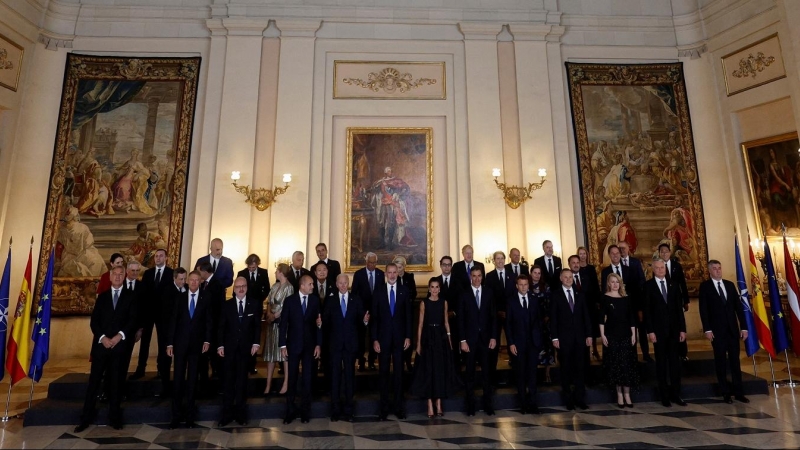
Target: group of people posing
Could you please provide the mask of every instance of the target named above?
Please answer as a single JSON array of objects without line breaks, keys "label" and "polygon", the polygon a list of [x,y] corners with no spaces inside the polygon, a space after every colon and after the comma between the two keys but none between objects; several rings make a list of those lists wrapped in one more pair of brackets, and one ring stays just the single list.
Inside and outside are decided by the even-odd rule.
[{"label": "group of people posing", "polygon": [[[120,403],[135,342],[141,341],[137,367],[129,380],[144,377],[153,328],[158,332],[158,368],[163,396],[172,395],[172,428],[196,425],[195,385],[213,377],[221,379],[223,401],[219,426],[247,422],[247,376],[256,372],[255,359],[263,344],[263,359],[268,362],[266,395],[271,395],[275,366],[280,365],[285,376],[279,392],[286,395],[285,423],[310,421],[312,382],[320,369],[331,392],[331,421],[353,420],[355,371],[374,370],[377,358],[380,382],[380,420],[386,420],[391,411],[398,419],[405,419],[403,368],[414,366],[410,393],[428,400],[428,417],[443,416],[442,401],[464,386],[466,414],[476,414],[475,389],[478,365],[482,390],[481,409],[488,415],[494,415],[492,386],[503,332],[514,374],[521,413],[537,413],[537,367],[558,357],[563,399],[567,410],[585,409],[585,378],[591,354],[599,360],[598,341],[603,345],[602,357],[607,379],[616,389],[618,407],[633,407],[629,389],[637,384],[637,341],[641,347],[644,361],[650,361],[649,344],[654,347],[660,396],[663,406],[687,405],[681,398],[680,361],[685,355],[686,321],[689,299],[684,272],[666,244],[659,246],[659,259],[652,261],[653,277],[646,281],[641,261],[629,255],[625,242],[607,249],[611,264],[599,272],[588,261],[588,251],[581,246],[563,268],[550,240],[543,242],[543,255],[527,266],[516,249],[510,249],[508,265],[503,251],[493,253],[494,269],[487,273],[483,264],[474,260],[472,246],[464,245],[460,262],[444,255],[440,260],[441,275],[429,279],[426,298],[419,302],[417,326],[414,330],[416,285],[413,274],[405,271],[406,260],[400,255],[381,270],[376,253],[366,253],[365,266],[354,273],[352,285],[337,261],[329,258],[324,242],[315,247],[319,261],[307,270],[303,252],[294,252],[291,264],[278,264],[274,286],[256,254],[248,256],[245,267],[234,279],[232,261],[222,255],[222,240],[213,239],[209,254],[199,259],[193,272],[166,267],[166,250],[156,251],[155,265],[140,277],[137,261],[126,264],[118,253],[111,257],[112,268],[101,280],[92,320],[91,374],[78,433],[93,423],[97,396],[104,378],[111,426],[122,428]],[[713,259],[707,264],[712,278],[700,284],[699,310],[706,337],[712,342],[718,379],[725,401],[749,401],[743,396],[738,341],[747,337],[737,286],[721,277],[721,264]],[[301,406],[295,405],[299,381],[301,385]],[[226,300],[225,289],[233,284],[233,296]],[[266,326],[266,340],[262,342],[262,326]],[[725,380],[729,368],[732,382]]]}]

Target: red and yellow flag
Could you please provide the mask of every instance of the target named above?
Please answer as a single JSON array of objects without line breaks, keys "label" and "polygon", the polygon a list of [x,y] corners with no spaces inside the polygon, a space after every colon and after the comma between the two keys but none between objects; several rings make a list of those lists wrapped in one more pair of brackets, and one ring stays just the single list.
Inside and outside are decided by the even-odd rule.
[{"label": "red and yellow flag", "polygon": [[772,333],[770,328],[769,315],[766,310],[761,283],[756,264],[756,259],[751,245],[749,248],[749,270],[751,278],[752,294],[751,304],[760,345],[764,349],[773,357],[777,357],[772,339]]},{"label": "red and yellow flag", "polygon": [[31,333],[30,328],[31,324],[32,292],[31,273],[32,275],[32,249],[29,256],[18,300],[11,331],[11,336],[7,345],[7,351],[6,368],[11,377],[11,386],[27,376],[26,368],[29,366],[29,346],[31,341],[30,337]]}]

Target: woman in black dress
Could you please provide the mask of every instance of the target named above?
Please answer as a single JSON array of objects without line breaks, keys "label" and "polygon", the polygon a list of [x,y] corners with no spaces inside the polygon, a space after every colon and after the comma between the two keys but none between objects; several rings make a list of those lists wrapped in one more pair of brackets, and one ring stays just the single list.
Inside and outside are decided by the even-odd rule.
[{"label": "woman in black dress", "polygon": [[542,276],[542,269],[537,265],[530,266],[531,285],[529,292],[532,296],[538,299],[542,320],[543,348],[540,353],[539,364],[545,366],[545,382],[549,383],[551,381],[550,376],[550,369],[554,362],[554,351],[550,337],[549,321],[550,307],[550,289]]},{"label": "woman in black dress", "polygon": [[636,334],[633,308],[619,276],[611,272],[607,278],[607,291],[604,295],[602,305],[602,319],[599,326],[601,339],[606,348],[603,361],[607,374],[610,383],[616,386],[617,398],[617,407],[634,407],[630,397],[630,387],[635,385],[637,381],[636,362]]},{"label": "woman in black dress", "polygon": [[417,355],[414,367],[415,371],[411,391],[415,395],[427,399],[428,413],[429,418],[434,417],[434,402],[436,416],[443,416],[441,398],[447,398],[453,394],[459,383],[452,360],[452,344],[450,338],[450,330],[447,318],[448,314],[448,305],[446,300],[440,298],[440,284],[436,278],[431,278],[428,284],[429,297],[421,302],[416,350]]}]

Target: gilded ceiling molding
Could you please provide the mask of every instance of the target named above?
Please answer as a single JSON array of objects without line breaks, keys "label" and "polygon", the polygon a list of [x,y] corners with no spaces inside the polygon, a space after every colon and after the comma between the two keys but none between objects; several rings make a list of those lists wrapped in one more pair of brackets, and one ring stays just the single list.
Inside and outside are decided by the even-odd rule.
[{"label": "gilded ceiling molding", "polygon": [[751,77],[755,79],[759,73],[764,71],[768,67],[777,59],[773,56],[767,56],[762,52],[758,52],[755,56],[751,53],[746,58],[742,58],[739,62],[739,69],[732,71],[731,75],[737,78]]},{"label": "gilded ceiling molding", "polygon": [[370,72],[366,81],[359,78],[347,78],[343,79],[344,84],[353,85],[376,92],[383,90],[385,93],[392,94],[399,90],[400,93],[405,93],[423,85],[435,85],[437,80],[429,78],[420,78],[414,81],[412,73],[401,73],[397,70],[388,66],[379,72]]}]

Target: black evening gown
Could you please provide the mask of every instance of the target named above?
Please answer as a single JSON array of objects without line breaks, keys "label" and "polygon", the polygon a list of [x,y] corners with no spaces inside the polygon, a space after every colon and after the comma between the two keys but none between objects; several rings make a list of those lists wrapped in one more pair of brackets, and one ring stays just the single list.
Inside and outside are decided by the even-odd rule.
[{"label": "black evening gown", "polygon": [[424,303],[425,308],[421,338],[421,354],[416,356],[411,393],[416,396],[428,399],[447,398],[453,395],[460,384],[452,358],[452,353],[444,325],[444,308],[445,300],[441,299],[434,301],[425,298]]},{"label": "black evening gown", "polygon": [[624,386],[633,387],[638,384],[638,373],[636,369],[637,354],[635,345],[631,345],[631,327],[635,325],[634,316],[635,312],[632,307],[629,297],[621,297],[617,298],[604,295],[602,301],[601,311],[604,328],[604,333],[608,341],[608,346],[604,352],[603,362],[608,381],[611,386]]}]

